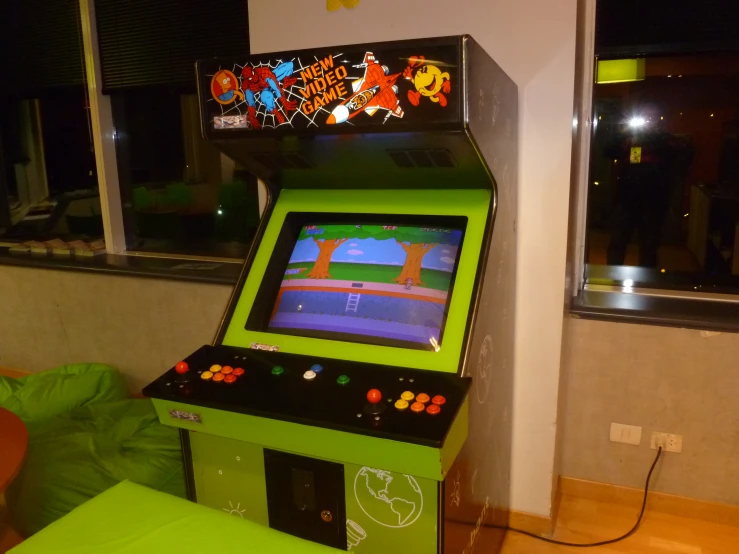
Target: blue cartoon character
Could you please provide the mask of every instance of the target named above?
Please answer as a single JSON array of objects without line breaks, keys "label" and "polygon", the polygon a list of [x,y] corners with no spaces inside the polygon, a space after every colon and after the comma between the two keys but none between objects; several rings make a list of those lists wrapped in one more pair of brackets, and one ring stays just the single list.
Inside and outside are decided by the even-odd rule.
[{"label": "blue cartoon character", "polygon": [[[286,89],[296,83],[297,79],[291,76],[293,72],[293,61],[281,63],[273,69],[268,66],[251,67],[247,65],[242,70],[242,85],[248,106],[248,120],[250,127],[257,129],[262,127],[256,116],[256,94],[260,94],[259,101],[266,107],[266,112],[275,116],[279,125],[286,121],[285,115],[292,111],[297,110],[297,102],[288,100],[286,94]],[[281,105],[282,110],[277,106],[277,102]]]},{"label": "blue cartoon character", "polygon": [[243,101],[244,95],[239,89],[237,77],[231,71],[225,70],[219,70],[213,77],[211,81],[211,91],[215,100],[219,103],[225,105],[232,103],[238,98]]}]

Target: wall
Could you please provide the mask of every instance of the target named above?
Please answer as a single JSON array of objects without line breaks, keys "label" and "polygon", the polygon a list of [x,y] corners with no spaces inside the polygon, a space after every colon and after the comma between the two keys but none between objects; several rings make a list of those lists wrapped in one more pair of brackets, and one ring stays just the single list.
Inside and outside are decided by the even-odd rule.
[{"label": "wall", "polygon": [[137,392],[184,356],[212,341],[230,295],[231,287],[164,280],[105,275],[85,272],[48,270],[20,267],[0,266],[0,366],[35,372],[68,363],[87,362],[103,362],[118,368],[127,376],[133,392]]},{"label": "wall", "polygon": [[[576,0],[528,0],[516,3],[499,0],[472,0],[454,5],[445,2],[378,0],[363,0],[356,9],[326,13],[324,0],[284,0],[277,4],[269,0],[253,0],[249,2],[251,48],[254,53],[354,43],[468,33],[474,36],[519,87],[519,187],[516,316],[515,377],[512,509],[543,515],[550,514],[564,294],[564,276],[568,207],[574,67]],[[283,14],[275,27],[276,14]]]},{"label": "wall", "polygon": [[[739,504],[739,490],[736,486],[736,461],[739,457],[739,406],[736,395],[739,390],[739,335],[710,333],[691,330],[572,319],[568,325],[566,364],[566,403],[562,439],[562,475],[639,488],[643,487],[647,471],[656,452],[648,447],[652,431],[670,432],[684,435],[682,454],[666,454],[655,474],[653,485],[654,490],[710,501]],[[608,441],[611,422],[643,426],[642,443],[637,447]]]}]

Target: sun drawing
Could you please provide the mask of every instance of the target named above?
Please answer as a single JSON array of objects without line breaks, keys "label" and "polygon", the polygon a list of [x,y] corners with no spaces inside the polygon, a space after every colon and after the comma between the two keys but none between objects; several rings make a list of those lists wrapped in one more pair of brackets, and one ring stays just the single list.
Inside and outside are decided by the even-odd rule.
[{"label": "sun drawing", "polygon": [[240,503],[237,503],[237,505],[235,508],[230,500],[229,503],[229,507],[225,508],[223,508],[223,510],[232,515],[237,515],[241,517],[243,520],[245,509],[240,509]]}]

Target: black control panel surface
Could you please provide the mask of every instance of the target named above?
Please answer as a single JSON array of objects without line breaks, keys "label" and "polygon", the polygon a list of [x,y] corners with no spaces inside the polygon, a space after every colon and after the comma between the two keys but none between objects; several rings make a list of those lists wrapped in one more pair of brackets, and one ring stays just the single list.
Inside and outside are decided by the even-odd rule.
[{"label": "black control panel surface", "polygon": [[220,346],[204,346],[145,388],[143,392],[148,397],[281,420],[440,448],[468,392],[472,380],[453,374],[275,352]]}]

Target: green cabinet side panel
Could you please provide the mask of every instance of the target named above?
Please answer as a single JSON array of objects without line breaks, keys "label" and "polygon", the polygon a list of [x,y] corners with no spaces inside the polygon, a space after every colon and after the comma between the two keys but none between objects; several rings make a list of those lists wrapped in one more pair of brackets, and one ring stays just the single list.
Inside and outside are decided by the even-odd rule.
[{"label": "green cabinet side panel", "polygon": [[194,478],[198,503],[268,526],[269,525],[263,451],[261,446],[246,442],[195,432],[191,432],[190,439]]},{"label": "green cabinet side panel", "polygon": [[[287,190],[281,192],[270,219],[223,341],[226,345],[249,348],[252,343],[276,345],[284,352],[360,361],[455,373],[458,368],[466,324],[491,198],[491,191],[474,189],[454,190]],[[437,352],[320,339],[246,330],[245,325],[286,216],[291,212],[318,212],[421,215],[430,216],[467,216],[467,225],[441,347]]]},{"label": "green cabinet side panel", "polygon": [[[462,406],[442,449],[293,423],[232,412],[195,406],[165,400],[153,399],[160,421],[164,424],[185,429],[258,444],[266,447],[323,459],[380,467],[442,482],[467,435],[467,402]],[[199,416],[200,423],[172,417],[170,411],[186,412]]]},{"label": "green cabinet side panel", "polygon": [[433,554],[437,553],[438,528],[439,482],[396,472],[381,470],[362,465],[344,464],[347,523],[347,540],[350,549],[358,554],[408,554]]}]

